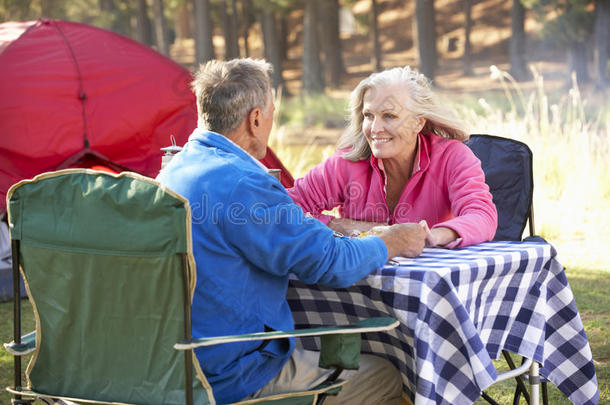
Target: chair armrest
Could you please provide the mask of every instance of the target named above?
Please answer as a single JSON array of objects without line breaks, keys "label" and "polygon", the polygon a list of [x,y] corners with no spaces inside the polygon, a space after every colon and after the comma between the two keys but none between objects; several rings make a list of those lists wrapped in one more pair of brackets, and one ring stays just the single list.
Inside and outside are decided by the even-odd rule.
[{"label": "chair armrest", "polygon": [[17,344],[13,341],[9,343],[4,343],[5,349],[11,354],[15,356],[21,356],[26,355],[34,351],[36,347],[36,331],[33,331],[21,337],[21,343]]},{"label": "chair armrest", "polygon": [[203,346],[208,346],[225,343],[238,342],[256,340],[267,340],[290,337],[300,337],[359,333],[374,332],[389,330],[397,327],[399,323],[396,319],[387,317],[379,317],[362,320],[354,323],[354,324],[330,327],[309,328],[285,331],[279,331],[263,332],[248,334],[193,339],[189,341],[183,341],[173,345],[176,350],[188,350]]},{"label": "chair armrest", "polygon": [[525,374],[529,372],[531,364],[534,360],[527,358],[521,366],[517,368],[504,372],[498,375],[494,383],[497,383],[503,381]]}]

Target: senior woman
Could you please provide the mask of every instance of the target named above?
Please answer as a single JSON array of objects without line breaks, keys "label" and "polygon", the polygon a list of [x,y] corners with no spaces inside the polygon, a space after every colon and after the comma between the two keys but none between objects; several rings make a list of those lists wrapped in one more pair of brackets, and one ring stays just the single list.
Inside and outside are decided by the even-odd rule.
[{"label": "senior woman", "polygon": [[[303,209],[335,230],[344,234],[356,234],[371,230],[374,226],[408,222],[419,222],[428,230],[427,245],[452,248],[480,243],[493,239],[497,225],[497,213],[479,161],[463,142],[468,136],[464,124],[443,108],[433,96],[429,81],[415,70],[408,67],[394,68],[373,74],[359,83],[350,96],[351,123],[338,141],[336,154],[314,168],[303,178],[298,180],[288,193]],[[338,208],[339,217],[324,215],[323,211]]]}]

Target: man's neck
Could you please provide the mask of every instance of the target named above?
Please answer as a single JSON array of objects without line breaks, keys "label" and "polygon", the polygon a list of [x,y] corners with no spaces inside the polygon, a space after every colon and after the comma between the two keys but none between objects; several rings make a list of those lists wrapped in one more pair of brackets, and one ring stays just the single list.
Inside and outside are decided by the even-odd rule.
[{"label": "man's neck", "polygon": [[246,123],[245,119],[236,129],[229,133],[223,134],[226,138],[230,140],[242,149],[252,156],[255,150],[252,144],[253,140],[251,136],[247,132]]},{"label": "man's neck", "polygon": [[261,168],[267,170],[265,166],[249,151],[252,150],[246,146],[249,146],[248,137],[242,133],[238,131],[234,131],[227,134],[222,134],[225,138],[248,154]]},{"label": "man's neck", "polygon": [[233,132],[225,134],[223,134],[224,136],[238,146],[249,154],[251,154],[250,151],[248,139],[244,134],[238,131],[233,131]]}]

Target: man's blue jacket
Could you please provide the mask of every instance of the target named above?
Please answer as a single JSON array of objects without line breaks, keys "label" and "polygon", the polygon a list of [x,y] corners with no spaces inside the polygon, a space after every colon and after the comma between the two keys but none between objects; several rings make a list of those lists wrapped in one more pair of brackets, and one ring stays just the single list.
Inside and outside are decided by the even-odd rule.
[{"label": "man's blue jacket", "polygon": [[[279,181],[267,173],[252,156],[220,134],[196,129],[183,149],[158,176],[159,181],[189,200],[192,212],[193,251],[197,267],[197,280],[192,309],[192,331],[194,338],[260,332],[266,330],[293,330],[293,321],[286,297],[289,273],[293,273],[306,284],[320,283],[335,287],[347,287],[386,263],[387,249],[379,237],[355,239],[333,237],[333,232],[316,219],[306,217],[300,207],[294,204]],[[237,401],[260,389],[281,370],[294,348],[294,339],[279,339],[262,346],[260,341],[225,344],[197,349],[196,354],[219,404]]]}]

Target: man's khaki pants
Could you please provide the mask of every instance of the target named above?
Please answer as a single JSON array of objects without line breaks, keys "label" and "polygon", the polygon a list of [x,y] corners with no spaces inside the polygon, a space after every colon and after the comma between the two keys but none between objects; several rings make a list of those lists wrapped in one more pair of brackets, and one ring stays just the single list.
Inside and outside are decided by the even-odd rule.
[{"label": "man's khaki pants", "polygon": [[[339,378],[348,381],[337,396],[328,396],[323,405],[336,405],[340,404],[357,405],[397,405],[401,403],[402,384],[400,374],[396,368],[387,360],[377,356],[362,354],[360,360],[360,366],[358,370],[344,370]],[[323,369],[318,367],[319,352],[295,349],[292,355],[278,375],[262,388],[247,398],[257,398],[266,396],[303,390],[314,387],[325,381],[334,370]]]}]

